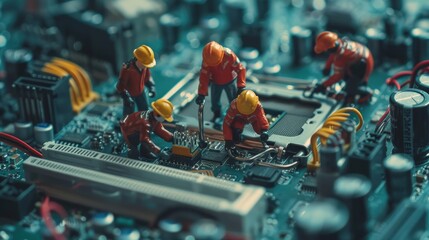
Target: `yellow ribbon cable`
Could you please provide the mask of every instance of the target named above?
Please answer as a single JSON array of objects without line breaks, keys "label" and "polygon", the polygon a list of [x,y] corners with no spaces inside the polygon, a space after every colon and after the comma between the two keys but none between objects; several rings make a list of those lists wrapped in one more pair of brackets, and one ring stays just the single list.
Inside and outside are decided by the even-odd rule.
[{"label": "yellow ribbon cable", "polygon": [[356,131],[359,131],[362,127],[364,123],[364,120],[362,115],[359,110],[355,109],[357,108],[349,107],[344,107],[346,108],[342,108],[336,111],[336,113],[344,113],[351,112],[355,113],[358,117],[359,121],[359,123],[356,128]]},{"label": "yellow ribbon cable", "polygon": [[72,66],[59,61],[54,62],[53,60],[51,63],[67,72],[75,81],[76,83],[76,85],[79,91],[79,95],[81,98],[81,102],[85,102],[85,98],[87,95],[87,91],[85,88],[84,81],[81,77],[76,69]]},{"label": "yellow ribbon cable", "polygon": [[326,141],[330,136],[336,132],[337,131],[332,129],[326,128],[322,128],[312,135],[311,140],[311,145],[313,157],[312,161],[309,163],[307,165],[308,170],[315,170],[320,167],[320,162],[318,150],[317,141],[320,136],[322,144],[327,142]]}]

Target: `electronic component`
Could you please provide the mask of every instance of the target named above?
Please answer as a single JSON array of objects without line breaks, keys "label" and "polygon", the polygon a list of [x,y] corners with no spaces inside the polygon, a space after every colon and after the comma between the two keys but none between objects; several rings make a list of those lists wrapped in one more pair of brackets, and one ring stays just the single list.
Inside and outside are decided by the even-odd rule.
[{"label": "electronic component", "polygon": [[349,173],[359,174],[367,177],[371,182],[372,188],[373,190],[377,188],[381,182],[383,178],[383,171],[382,162],[385,158],[387,153],[386,138],[385,134],[378,134],[370,132],[366,132],[362,140],[361,140],[352,148],[348,158],[348,162],[347,171]]},{"label": "electronic component", "polygon": [[6,89],[11,93],[13,83],[20,77],[26,76],[27,72],[27,67],[29,63],[33,60],[33,55],[31,51],[27,49],[9,49],[4,52],[4,59],[6,74]]},{"label": "electronic component", "polygon": [[349,239],[349,235],[347,227],[349,220],[349,214],[346,207],[339,202],[331,199],[325,199],[321,200],[317,200],[301,210],[296,216],[296,223],[295,227],[298,240],[305,240],[324,239],[337,240]]},{"label": "electronic component", "polygon": [[54,132],[52,124],[44,123],[39,123],[34,126],[34,136],[36,143],[40,146],[41,146],[46,142],[52,141],[54,137]]},{"label": "electronic component", "polygon": [[334,187],[334,192],[337,197],[345,204],[349,211],[350,219],[350,228],[352,236],[356,239],[360,239],[364,238],[367,234],[368,228],[367,224],[368,222],[368,196],[371,190],[371,184],[369,180],[365,177],[361,175],[354,174],[350,174],[339,177],[335,182]]},{"label": "electronic component", "polygon": [[229,154],[225,151],[217,151],[209,149],[208,149],[201,154],[201,159],[204,160],[215,162],[221,164],[225,161],[228,155]]},{"label": "electronic component", "polygon": [[319,196],[324,197],[333,197],[334,181],[339,177],[340,173],[339,165],[339,161],[342,156],[342,151],[341,146],[329,145],[319,147],[320,163],[321,161],[319,171],[317,171],[316,180],[317,178],[317,192]]},{"label": "electronic component", "polygon": [[421,236],[426,232],[428,223],[427,218],[427,203],[420,201],[417,202],[407,201],[402,202],[390,216],[382,228],[371,236],[371,239],[390,240],[395,240],[410,239],[411,236],[418,240],[420,235]]},{"label": "electronic component", "polygon": [[422,61],[425,60],[429,59],[429,32],[425,29],[419,28],[415,28],[411,30],[412,48],[412,60],[413,64],[417,64]]},{"label": "electronic component", "polygon": [[99,116],[103,115],[109,108],[109,107],[104,105],[98,104],[93,104],[93,105],[87,112],[87,114]]},{"label": "electronic component", "polygon": [[312,193],[317,193],[317,181],[316,177],[308,175],[308,176],[305,177],[302,183],[301,188],[302,191]]},{"label": "electronic component", "polygon": [[429,74],[425,73],[423,74],[422,74],[416,79],[415,84],[416,88],[417,88],[424,91],[429,94]]},{"label": "electronic component", "polygon": [[197,162],[201,154],[200,149],[198,146],[198,138],[196,134],[191,134],[188,132],[178,132],[174,132],[173,141],[172,152],[173,156],[168,160],[171,162],[192,166]]},{"label": "electronic component", "polygon": [[[60,154],[57,158],[52,156],[52,151],[47,157],[55,160],[53,161],[31,157],[24,161],[26,177],[30,182],[35,182],[39,188],[55,197],[97,208],[109,210],[125,215],[152,222],[167,209],[185,207],[190,207],[207,213],[223,221],[228,231],[250,238],[257,238],[260,232],[262,222],[260,220],[265,212],[264,189],[257,187],[244,186],[237,183],[227,182],[211,177],[204,176],[152,164],[81,149],[94,159],[101,157],[105,163],[116,161],[133,166],[134,171],[138,171],[138,176],[132,176],[128,170],[124,176],[119,176],[120,168],[116,169],[106,168],[100,171],[90,167],[88,169],[60,163],[56,160],[62,159]],[[151,199],[150,204],[141,204],[141,199]],[[105,198],[106,195],[114,194],[116,197]],[[107,173],[114,171],[115,175]]]},{"label": "electronic component", "polygon": [[81,146],[85,144],[89,141],[90,137],[90,135],[82,133],[79,133],[67,132],[58,140],[62,142],[75,144],[79,146]]},{"label": "electronic component", "polygon": [[313,50],[312,41],[312,34],[310,30],[308,29],[297,26],[294,26],[291,30],[290,32],[291,36],[293,56],[293,63],[297,66],[308,63],[310,60],[311,54]]},{"label": "electronic component", "polygon": [[26,140],[28,141],[29,139],[30,141],[33,136],[33,126],[32,122],[18,122],[14,123],[14,134],[19,138],[25,141]]},{"label": "electronic component", "polygon": [[415,89],[406,89],[393,93],[390,97],[391,132],[392,138],[392,143],[394,147],[394,151],[398,153],[404,153],[412,155],[416,164],[418,165],[426,162],[429,158],[429,131],[429,125],[425,124],[421,124],[429,121],[429,94],[421,90]]},{"label": "electronic component", "polygon": [[271,168],[260,166],[253,166],[253,167],[249,169],[246,173],[245,178],[245,182],[251,184],[260,185],[266,187],[272,187],[275,185],[281,174],[279,170]]},{"label": "electronic component", "polygon": [[20,78],[14,82],[13,86],[18,97],[21,118],[26,121],[29,121],[35,123],[51,123],[55,132],[57,132],[63,128],[73,117],[70,97],[63,97],[66,96],[70,96],[69,89],[69,77],[61,78],[37,75],[34,75],[33,78],[25,77]]},{"label": "electronic component", "polygon": [[403,200],[411,196],[413,189],[412,190],[413,185],[412,178],[412,172],[414,165],[412,158],[405,154],[393,154],[385,159],[383,164],[386,176],[386,186],[387,192],[389,196],[389,202],[391,209],[398,204]]},{"label": "electronic component", "polygon": [[19,220],[31,212],[34,207],[37,195],[35,186],[29,183],[18,181],[14,181],[0,176],[0,207],[1,217],[3,217],[15,220]]}]

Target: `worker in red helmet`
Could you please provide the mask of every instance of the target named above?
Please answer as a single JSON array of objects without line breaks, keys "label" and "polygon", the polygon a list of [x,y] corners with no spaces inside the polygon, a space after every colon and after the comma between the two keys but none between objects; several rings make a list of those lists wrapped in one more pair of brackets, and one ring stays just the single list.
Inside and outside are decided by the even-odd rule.
[{"label": "worker in red helmet", "polygon": [[153,80],[149,69],[155,66],[156,62],[153,50],[148,46],[142,45],[133,51],[134,58],[128,62],[123,64],[119,77],[119,80],[116,86],[116,89],[123,99],[123,116],[133,113],[135,110],[135,105],[137,105],[137,110],[139,111],[148,110],[148,101],[145,92],[144,93],[145,86],[148,87],[148,94],[151,98],[155,97],[155,84]]},{"label": "worker in red helmet", "polygon": [[228,150],[235,147],[233,146],[241,141],[241,135],[246,124],[251,124],[255,132],[260,135],[261,141],[265,146],[269,136],[267,132],[269,128],[269,124],[262,106],[257,95],[253,91],[249,90],[244,90],[236,99],[232,101],[223,122],[223,132],[225,143],[225,148]]},{"label": "worker in red helmet", "polygon": [[[165,99],[159,99],[151,104],[153,110],[136,112],[126,116],[120,123],[121,132],[129,148],[128,157],[133,158],[143,157],[150,160],[156,159],[157,155],[164,154],[161,150],[151,139],[150,133],[153,131],[154,133],[166,141],[171,143],[173,140],[173,134],[164,128],[162,124],[164,120],[171,122],[173,121],[173,106],[171,102]],[[138,149],[140,144],[140,152]]]},{"label": "worker in red helmet", "polygon": [[[359,96],[358,103],[364,103],[370,101],[372,94],[372,90],[367,85],[368,80],[373,70],[373,58],[371,53],[367,47],[359,43],[348,40],[344,38],[340,39],[337,34],[327,31],[321,33],[317,36],[314,51],[318,54],[325,52],[331,53],[323,70],[323,75],[326,76],[330,75],[328,79],[322,83],[315,86],[314,93],[325,93],[327,88],[340,81],[341,80],[345,80],[345,86],[343,90],[346,94],[346,102],[354,102],[356,96]],[[330,76],[332,64],[335,72]]]},{"label": "worker in red helmet", "polygon": [[221,103],[220,98],[223,90],[226,92],[229,102],[233,101],[237,95],[237,94],[242,92],[246,85],[246,70],[237,57],[230,49],[225,48],[215,41],[212,41],[205,45],[203,52],[203,60],[199,79],[198,96],[196,99],[196,104],[202,104],[205,98],[208,94],[208,88],[211,84],[211,109],[214,114],[212,121],[214,122],[221,114]]}]

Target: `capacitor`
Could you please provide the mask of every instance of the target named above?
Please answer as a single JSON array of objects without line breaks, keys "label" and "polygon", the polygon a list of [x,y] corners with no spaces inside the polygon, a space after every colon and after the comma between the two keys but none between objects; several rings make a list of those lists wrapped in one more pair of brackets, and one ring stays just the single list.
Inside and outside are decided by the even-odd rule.
[{"label": "capacitor", "polygon": [[388,39],[392,41],[396,41],[403,36],[403,28],[404,23],[403,14],[400,12],[393,11],[392,9],[388,9],[384,17],[384,31]]},{"label": "capacitor", "polygon": [[333,187],[334,183],[339,176],[339,171],[338,162],[340,159],[342,154],[342,150],[341,146],[327,145],[329,146],[323,145],[325,146],[320,146],[319,150],[320,160],[320,167],[318,171],[316,176],[317,182],[317,194],[321,197],[333,197]]},{"label": "capacitor", "polygon": [[402,11],[403,9],[403,0],[390,0],[390,6],[393,10],[398,11]]},{"label": "capacitor", "polygon": [[93,214],[91,220],[92,225],[97,228],[105,228],[112,225],[114,221],[115,218],[113,214],[109,212],[97,212]]},{"label": "capacitor", "polygon": [[244,3],[240,1],[227,1],[224,6],[225,8],[226,13],[229,25],[229,29],[232,31],[235,31],[240,29],[244,22],[244,18],[246,11],[246,7]]},{"label": "capacitor", "polygon": [[429,94],[419,89],[405,89],[394,93],[390,97],[391,132],[392,139],[392,143],[394,147],[393,151],[396,153],[404,153],[412,155],[417,165],[427,162],[429,150],[429,125],[425,123],[429,122]]},{"label": "capacitor", "polygon": [[373,28],[368,28],[365,33],[365,37],[367,41],[366,45],[371,52],[373,56],[374,60],[374,64],[378,65],[377,66],[382,64],[383,63],[384,49],[384,42],[386,38],[385,34],[381,31],[377,29]]},{"label": "capacitor", "polygon": [[412,178],[414,165],[413,160],[410,155],[406,154],[393,154],[385,159],[383,163],[386,179],[386,188],[389,198],[389,205],[391,209],[398,205],[401,201],[411,196],[413,189],[413,185]]},{"label": "capacitor", "polygon": [[12,90],[12,83],[20,77],[26,75],[27,71],[28,64],[33,60],[33,56],[30,50],[24,49],[7,49],[4,53],[4,63],[6,74],[6,79],[5,83],[7,92]]},{"label": "capacitor", "polygon": [[321,199],[313,202],[297,213],[295,230],[297,235],[297,239],[304,240],[324,239],[328,240],[347,240],[351,238],[347,230],[349,219],[349,214],[347,208],[341,203],[336,200],[330,199]]},{"label": "capacitor", "polygon": [[116,240],[139,240],[141,235],[138,229],[126,228],[117,228],[113,230],[113,234]]},{"label": "capacitor", "polygon": [[209,240],[224,239],[225,233],[225,229],[221,224],[210,219],[202,219],[195,222],[191,225],[190,230],[191,234],[196,238],[194,239]]},{"label": "capacitor", "polygon": [[185,0],[186,8],[187,9],[189,10],[188,16],[190,17],[190,23],[189,21],[190,26],[194,27],[199,25],[202,18],[205,14],[206,13],[205,8],[206,0]]},{"label": "capacitor", "polygon": [[257,16],[259,21],[266,19],[271,6],[271,0],[257,0],[256,3],[256,8],[258,12],[258,14]]},{"label": "capacitor", "polygon": [[37,145],[42,146],[45,142],[52,141],[54,138],[54,133],[52,124],[46,123],[39,123],[34,126],[34,136]]},{"label": "capacitor", "polygon": [[293,63],[296,67],[297,66],[308,63],[311,59],[312,47],[312,34],[310,30],[299,26],[295,26],[290,29],[292,55]]},{"label": "capacitor", "polygon": [[15,123],[14,124],[14,132],[17,137],[23,140],[30,140],[33,136],[33,124],[30,122],[17,122]]},{"label": "capacitor", "polygon": [[411,31],[412,47],[412,60],[414,65],[417,64],[422,61],[425,60],[429,59],[429,31],[425,30],[421,28],[415,28]]},{"label": "capacitor", "polygon": [[[427,93],[429,93],[429,74],[425,73],[423,73],[416,79],[415,83],[415,87],[424,91]],[[428,58],[429,60],[429,57]]]},{"label": "capacitor", "polygon": [[263,23],[254,23],[252,24],[241,25],[239,35],[242,43],[242,47],[244,48],[249,47],[257,49],[260,53],[264,53],[266,49],[264,48],[265,40],[264,36],[265,34],[266,29]]},{"label": "capacitor", "polygon": [[371,190],[371,182],[365,176],[361,175],[354,174],[350,174],[339,177],[334,184],[334,192],[337,198],[345,204],[349,211],[350,217],[350,226],[351,234],[354,239],[364,239],[367,234],[368,229],[366,224],[368,221],[368,196]]},{"label": "capacitor", "polygon": [[172,218],[166,218],[159,221],[158,226],[161,231],[161,235],[163,239],[177,239],[180,232],[182,231],[183,227],[182,223]]},{"label": "capacitor", "polygon": [[175,45],[179,40],[180,35],[181,21],[178,17],[168,13],[164,14],[160,17],[160,23],[162,35],[163,43],[163,51],[166,52],[170,52],[174,51],[174,47]]}]

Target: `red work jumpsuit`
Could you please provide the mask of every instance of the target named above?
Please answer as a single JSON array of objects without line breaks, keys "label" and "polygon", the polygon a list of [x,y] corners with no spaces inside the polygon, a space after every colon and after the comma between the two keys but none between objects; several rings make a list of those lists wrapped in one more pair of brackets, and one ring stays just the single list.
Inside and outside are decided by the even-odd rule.
[{"label": "red work jumpsuit", "polygon": [[225,141],[229,141],[233,140],[235,141],[239,141],[237,134],[241,134],[245,125],[250,123],[252,126],[254,131],[258,134],[269,129],[269,124],[261,104],[259,102],[255,110],[252,114],[246,115],[240,113],[237,108],[236,103],[237,100],[233,100],[230,106],[224,119],[223,126],[223,133]]},{"label": "red work jumpsuit", "polygon": [[125,117],[120,123],[121,130],[122,134],[128,145],[131,150],[132,154],[136,154],[139,142],[141,145],[140,150],[143,154],[147,151],[157,154],[162,150],[151,140],[150,132],[153,132],[160,137],[166,141],[171,142],[173,138],[173,134],[166,130],[160,122],[156,121],[153,115],[153,111],[142,111],[133,113]]},{"label": "red work jumpsuit", "polygon": [[[140,70],[136,65],[133,60],[123,65],[119,76],[119,80],[116,86],[117,91],[122,94],[124,91],[128,91],[131,96],[136,104],[138,111],[148,110],[148,101],[144,92],[145,85],[150,88],[154,88],[155,84],[151,76],[150,70],[148,68],[144,68]],[[123,117],[134,112],[134,109],[124,102]]]},{"label": "red work jumpsuit", "polygon": [[368,48],[358,43],[348,40],[342,39],[340,40],[340,45],[336,52],[331,54],[325,64],[325,69],[330,69],[332,64],[334,67],[334,74],[329,77],[323,84],[323,86],[328,87],[338,82],[342,79],[346,80],[346,85],[344,89],[348,98],[354,98],[355,94],[363,95],[367,95],[368,91],[366,87],[370,74],[372,73],[374,64],[372,55]]},{"label": "red work jumpsuit", "polygon": [[[203,63],[200,73],[199,81],[198,94],[206,96],[208,95],[208,88],[209,84],[212,84],[211,89],[211,96],[212,110],[213,112],[220,111],[221,107],[221,103],[220,99],[222,91],[225,90],[230,103],[236,96],[237,92],[237,88],[244,88],[246,85],[246,70],[239,60],[237,56],[229,49],[225,47],[225,52],[222,61],[219,65],[215,66],[209,66]],[[234,80],[237,79],[236,85],[234,85]]]}]

